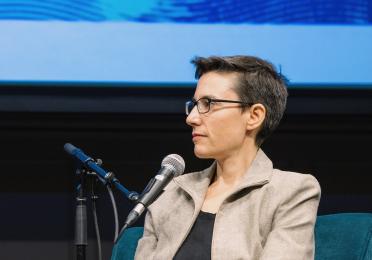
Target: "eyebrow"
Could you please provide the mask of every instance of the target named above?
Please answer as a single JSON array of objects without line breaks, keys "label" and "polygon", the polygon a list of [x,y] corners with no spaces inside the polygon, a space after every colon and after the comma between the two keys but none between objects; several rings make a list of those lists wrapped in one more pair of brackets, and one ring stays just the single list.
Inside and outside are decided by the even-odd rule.
[{"label": "eyebrow", "polygon": [[198,100],[202,98],[205,98],[216,99],[216,96],[210,95],[204,95],[206,96],[201,96],[201,97],[197,99],[195,97],[191,98],[195,101]]}]

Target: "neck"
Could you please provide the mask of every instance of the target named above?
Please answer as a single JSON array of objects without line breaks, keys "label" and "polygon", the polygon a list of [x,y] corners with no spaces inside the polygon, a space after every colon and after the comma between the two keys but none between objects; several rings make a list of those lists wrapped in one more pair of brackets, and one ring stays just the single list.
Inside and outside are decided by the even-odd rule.
[{"label": "neck", "polygon": [[254,144],[245,149],[240,150],[229,156],[221,159],[217,159],[217,165],[216,174],[214,182],[218,183],[222,183],[230,186],[234,186],[239,183],[242,178],[246,173],[256,156],[258,149]]}]

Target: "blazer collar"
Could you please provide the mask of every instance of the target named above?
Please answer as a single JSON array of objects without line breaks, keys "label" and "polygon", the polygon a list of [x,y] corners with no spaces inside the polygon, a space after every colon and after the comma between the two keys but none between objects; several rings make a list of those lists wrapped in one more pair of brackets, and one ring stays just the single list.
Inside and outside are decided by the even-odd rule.
[{"label": "blazer collar", "polygon": [[[187,192],[196,201],[203,200],[216,170],[216,160],[210,167],[202,171],[186,174],[173,179],[175,183]],[[259,149],[255,158],[252,163],[250,167],[247,171],[240,185],[237,186],[236,191],[249,187],[263,185],[269,182],[272,174],[273,166],[271,161],[261,149]]]}]

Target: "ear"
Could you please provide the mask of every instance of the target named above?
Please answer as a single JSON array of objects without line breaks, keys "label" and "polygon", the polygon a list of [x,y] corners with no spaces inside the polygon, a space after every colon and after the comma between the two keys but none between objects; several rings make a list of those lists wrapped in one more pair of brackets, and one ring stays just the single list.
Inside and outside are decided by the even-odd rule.
[{"label": "ear", "polygon": [[265,106],[259,103],[253,105],[246,111],[244,112],[247,112],[247,124],[246,129],[250,131],[257,129],[257,130],[260,129],[261,126],[266,116],[266,110]]}]

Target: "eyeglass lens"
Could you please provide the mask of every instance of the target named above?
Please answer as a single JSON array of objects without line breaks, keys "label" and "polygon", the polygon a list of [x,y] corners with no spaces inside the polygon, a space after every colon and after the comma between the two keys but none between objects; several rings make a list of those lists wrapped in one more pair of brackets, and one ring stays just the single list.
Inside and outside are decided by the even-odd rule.
[{"label": "eyeglass lens", "polygon": [[210,100],[207,98],[202,98],[197,101],[194,101],[194,100],[186,102],[186,115],[188,115],[190,114],[192,110],[195,106],[196,104],[199,113],[206,113],[209,111],[210,107]]},{"label": "eyeglass lens", "polygon": [[186,102],[186,115],[189,115],[196,104],[196,103],[193,102],[193,101],[190,101]]}]

